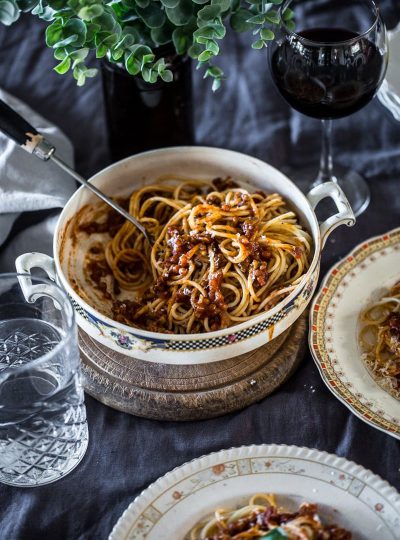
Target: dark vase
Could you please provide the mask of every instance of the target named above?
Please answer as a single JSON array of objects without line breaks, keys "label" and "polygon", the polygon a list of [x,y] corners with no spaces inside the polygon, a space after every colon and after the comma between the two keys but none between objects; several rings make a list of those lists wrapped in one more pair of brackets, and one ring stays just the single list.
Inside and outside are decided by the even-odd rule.
[{"label": "dark vase", "polygon": [[130,155],[151,149],[169,146],[189,145],[194,143],[191,62],[190,58],[160,51],[160,55],[164,56],[173,74],[173,81],[169,83],[160,80],[153,84],[147,83],[139,76],[132,76],[123,68],[106,60],[102,62],[102,75],[110,155],[113,162]]}]

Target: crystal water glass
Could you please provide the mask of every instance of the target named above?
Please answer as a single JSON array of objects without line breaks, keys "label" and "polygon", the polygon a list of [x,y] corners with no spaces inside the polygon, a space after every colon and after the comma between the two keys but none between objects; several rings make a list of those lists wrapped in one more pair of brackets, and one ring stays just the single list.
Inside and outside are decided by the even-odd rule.
[{"label": "crystal water glass", "polygon": [[76,467],[86,452],[88,441],[88,431],[83,391],[80,382],[80,363],[76,324],[72,305],[66,293],[53,282],[21,274],[1,274],[0,279],[0,482],[14,486],[30,487],[46,484],[62,478]]}]

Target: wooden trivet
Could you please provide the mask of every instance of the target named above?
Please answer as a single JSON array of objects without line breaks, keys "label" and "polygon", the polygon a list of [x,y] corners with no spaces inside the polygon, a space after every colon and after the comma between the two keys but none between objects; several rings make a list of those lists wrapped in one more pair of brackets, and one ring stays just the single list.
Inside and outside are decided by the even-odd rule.
[{"label": "wooden trivet", "polygon": [[298,365],[304,354],[307,341],[307,316],[303,315],[285,332],[267,344],[256,350],[231,359],[201,365],[169,365],[143,361],[116,352],[98,343],[80,329],[79,342],[81,352],[83,385],[87,393],[101,402],[115,409],[139,416],[153,419],[178,421],[204,419],[219,416],[245,407],[260,400],[275,390],[289,378]]}]

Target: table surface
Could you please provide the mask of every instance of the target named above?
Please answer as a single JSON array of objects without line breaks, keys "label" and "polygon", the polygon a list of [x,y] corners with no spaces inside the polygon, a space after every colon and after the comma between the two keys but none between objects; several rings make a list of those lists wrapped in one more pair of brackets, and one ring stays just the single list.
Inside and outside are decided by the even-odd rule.
[{"label": "table surface", "polygon": [[[291,379],[272,395],[242,411],[212,420],[185,423],[161,422],[138,418],[112,410],[87,396],[86,400],[90,435],[88,451],[79,467],[63,480],[48,486],[23,490],[0,485],[0,539],[105,539],[121,514],[134,497],[161,475],[184,462],[210,452],[235,446],[265,443],[291,444],[316,448],[343,456],[370,469],[400,489],[400,442],[374,429],[358,419],[330,393],[321,379],[308,352],[300,367]],[[213,95],[199,73],[194,73],[196,132],[196,143],[235,149],[257,156],[279,168],[317,164],[320,139],[318,122],[295,113],[284,102],[272,85],[267,66],[266,52],[251,51],[248,37],[232,36],[224,47],[225,56],[220,62],[229,77],[221,91]],[[77,88],[71,76],[59,76],[51,69],[54,65],[51,51],[44,46],[43,25],[32,17],[25,16],[12,28],[0,27],[0,86],[25,101],[44,116],[61,127],[73,142],[76,152],[76,168],[89,176],[109,163],[106,146],[102,93],[99,78],[89,81],[85,87]],[[341,228],[334,233],[327,244],[322,257],[322,275],[360,241],[400,225],[400,127],[376,99],[356,115],[335,122],[335,156],[340,164],[354,167],[368,179],[372,194],[371,205],[352,229]],[[397,21],[400,8],[399,0],[383,2],[388,27],[393,27]]]}]

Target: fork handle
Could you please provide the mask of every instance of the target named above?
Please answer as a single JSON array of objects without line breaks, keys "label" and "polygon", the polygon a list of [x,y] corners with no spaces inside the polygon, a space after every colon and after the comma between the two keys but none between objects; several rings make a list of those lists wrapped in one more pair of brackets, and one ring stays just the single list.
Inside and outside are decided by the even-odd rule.
[{"label": "fork handle", "polygon": [[43,160],[48,160],[55,150],[55,147],[46,141],[42,135],[17,112],[3,101],[0,99],[0,130],[7,136],[27,151],[36,155]]}]

